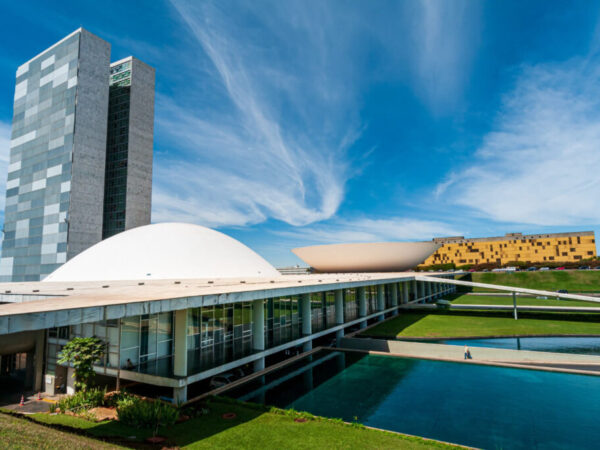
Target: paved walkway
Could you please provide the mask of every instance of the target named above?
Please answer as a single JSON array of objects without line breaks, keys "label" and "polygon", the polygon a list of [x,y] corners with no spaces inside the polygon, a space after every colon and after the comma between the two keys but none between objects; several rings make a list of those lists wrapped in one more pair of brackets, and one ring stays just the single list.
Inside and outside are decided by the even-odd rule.
[{"label": "paved walkway", "polygon": [[[506,297],[512,297],[512,293],[499,292],[495,292],[491,291],[492,292],[463,292],[458,294],[464,295],[475,296],[483,296]],[[572,294],[583,295],[594,297],[600,297],[600,293],[594,292],[574,292],[573,290]],[[518,297],[521,298],[536,298],[540,295],[527,294],[519,294]],[[550,295],[552,296],[545,295],[545,297],[551,298],[555,298],[557,295]]]},{"label": "paved walkway", "polygon": [[[600,307],[584,307],[562,306],[548,306],[526,305],[517,305],[517,311],[536,311],[559,312],[600,312]],[[474,310],[507,311],[513,311],[515,306],[509,305],[499,305],[463,304],[455,304],[453,303],[447,306],[450,310]],[[400,307],[402,309],[438,309],[439,307],[434,304],[408,304]]]},{"label": "paved walkway", "polygon": [[[600,356],[520,350],[503,349],[483,347],[470,347],[471,354],[474,362],[510,364],[537,366],[541,368],[574,371],[600,372]],[[464,350],[463,346],[429,343],[363,338],[355,338],[351,337],[341,339],[340,347],[347,349],[380,352],[409,357],[446,360],[464,362]]]},{"label": "paved walkway", "polygon": [[[14,394],[10,400],[2,402],[2,408],[8,409],[17,412],[27,414],[44,412],[44,413],[49,411],[51,406],[55,404],[55,400],[44,395],[42,395],[42,399],[38,401],[38,393],[27,392],[23,394]],[[20,406],[20,399],[21,395],[24,395],[24,405]]]}]

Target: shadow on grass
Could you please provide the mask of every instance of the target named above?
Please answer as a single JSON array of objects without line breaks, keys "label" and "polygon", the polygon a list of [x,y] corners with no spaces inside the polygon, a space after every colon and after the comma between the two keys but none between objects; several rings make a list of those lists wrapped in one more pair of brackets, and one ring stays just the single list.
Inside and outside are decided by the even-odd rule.
[{"label": "shadow on grass", "polygon": [[[207,408],[210,413],[194,417],[170,427],[161,427],[156,435],[167,438],[166,445],[183,446],[202,440],[259,417],[268,411],[259,405],[253,406],[240,405],[232,402],[231,404],[219,400],[197,406],[201,408]],[[152,430],[132,427],[116,421],[97,422],[89,421],[83,418],[64,415],[55,415],[37,414],[32,416],[15,415],[16,417],[58,430],[95,439],[129,448],[160,448],[153,444],[146,443],[145,439],[152,436]],[[222,416],[227,413],[234,413],[236,417],[229,419]]]},{"label": "shadow on grass", "polygon": [[[164,436],[168,437],[170,442],[182,447],[203,440],[232,428],[236,427],[253,420],[268,412],[268,408],[261,405],[249,404],[242,404],[234,400],[220,399],[211,399],[206,403],[197,406],[209,409],[208,414],[193,418],[183,423],[176,425],[165,431]],[[236,416],[232,418],[226,418],[231,416],[231,412]]]},{"label": "shadow on grass", "polygon": [[397,316],[356,335],[356,337],[381,339],[383,337],[395,338],[398,333],[427,317],[430,313],[425,312],[421,313],[412,310],[409,312],[402,312]]}]

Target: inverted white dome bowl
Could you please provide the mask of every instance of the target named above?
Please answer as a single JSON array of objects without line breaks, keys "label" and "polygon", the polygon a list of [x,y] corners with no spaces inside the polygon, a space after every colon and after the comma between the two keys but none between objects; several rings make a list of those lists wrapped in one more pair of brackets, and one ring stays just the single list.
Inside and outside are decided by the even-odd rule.
[{"label": "inverted white dome bowl", "polygon": [[296,255],[316,270],[320,272],[391,272],[404,271],[412,268],[423,262],[426,258],[436,251],[442,244],[432,242],[383,242],[379,243],[358,243],[325,245],[296,248],[292,250]]}]

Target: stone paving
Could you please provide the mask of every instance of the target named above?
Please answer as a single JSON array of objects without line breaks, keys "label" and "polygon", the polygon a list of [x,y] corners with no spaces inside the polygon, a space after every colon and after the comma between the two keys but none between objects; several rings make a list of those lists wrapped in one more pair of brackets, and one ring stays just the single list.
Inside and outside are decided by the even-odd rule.
[{"label": "stone paving", "polygon": [[[576,354],[505,349],[482,347],[469,347],[473,359],[467,362],[476,362],[527,365],[537,366],[541,368],[554,369],[565,371],[579,371],[600,372],[600,356]],[[378,339],[346,337],[341,340],[340,347],[345,349],[380,352],[401,356],[417,358],[448,360],[460,362],[465,362],[464,355],[464,347],[453,345]]]}]

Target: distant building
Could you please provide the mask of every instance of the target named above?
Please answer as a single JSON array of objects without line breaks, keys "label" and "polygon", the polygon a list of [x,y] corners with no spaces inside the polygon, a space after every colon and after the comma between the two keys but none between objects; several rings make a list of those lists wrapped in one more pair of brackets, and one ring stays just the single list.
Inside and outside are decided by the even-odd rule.
[{"label": "distant building", "polygon": [[520,233],[509,233],[502,237],[473,238],[467,239],[463,236],[440,238],[433,238],[434,242],[444,244],[437,251],[425,260],[422,266],[453,263],[458,266],[468,264],[484,264],[488,263],[500,265],[519,261],[531,263],[570,262],[575,262],[596,257],[596,251],[595,239],[593,230],[584,232],[573,232],[546,234],[524,235]]},{"label": "distant building", "polygon": [[313,269],[310,267],[290,266],[292,267],[287,267],[277,268],[278,271],[283,275],[304,275],[308,274],[313,273]]},{"label": "distant building", "polygon": [[[136,69],[130,72],[130,84],[124,105],[111,105],[114,114],[109,115],[110,44],[85,30],[80,28],[19,67],[17,71],[3,234],[2,255],[0,262],[0,281],[35,281],[43,278],[65,262],[110,234],[102,230],[121,230],[150,223],[150,208],[154,88],[154,69],[132,58],[125,60]],[[105,195],[105,182],[110,186],[123,186],[124,195]],[[116,215],[106,214],[105,197],[109,199],[109,209],[123,197]],[[118,153],[118,170],[114,170],[113,160]]]}]

